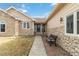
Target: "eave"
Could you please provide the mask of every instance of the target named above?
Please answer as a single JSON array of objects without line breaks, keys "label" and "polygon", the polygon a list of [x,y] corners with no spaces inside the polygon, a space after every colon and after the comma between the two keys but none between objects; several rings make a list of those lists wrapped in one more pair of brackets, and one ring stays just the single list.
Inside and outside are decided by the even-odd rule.
[{"label": "eave", "polygon": [[49,16],[48,17],[46,23],[58,13],[67,3],[60,3],[56,4],[53,10]]}]

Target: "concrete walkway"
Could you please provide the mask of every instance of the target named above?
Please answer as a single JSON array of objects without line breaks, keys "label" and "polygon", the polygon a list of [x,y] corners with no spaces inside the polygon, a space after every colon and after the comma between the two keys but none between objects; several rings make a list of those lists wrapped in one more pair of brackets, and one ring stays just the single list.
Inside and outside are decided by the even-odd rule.
[{"label": "concrete walkway", "polygon": [[29,56],[47,56],[45,48],[43,43],[42,38],[41,36],[35,36],[35,39],[32,47],[30,51]]}]

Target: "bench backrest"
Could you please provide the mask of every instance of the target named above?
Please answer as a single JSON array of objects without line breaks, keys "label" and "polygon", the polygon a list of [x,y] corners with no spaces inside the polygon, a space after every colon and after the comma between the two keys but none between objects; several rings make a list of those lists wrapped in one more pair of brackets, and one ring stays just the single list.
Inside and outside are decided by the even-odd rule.
[{"label": "bench backrest", "polygon": [[57,36],[56,35],[52,35],[52,33],[49,37],[49,38],[52,37],[52,39],[56,41],[57,40]]}]

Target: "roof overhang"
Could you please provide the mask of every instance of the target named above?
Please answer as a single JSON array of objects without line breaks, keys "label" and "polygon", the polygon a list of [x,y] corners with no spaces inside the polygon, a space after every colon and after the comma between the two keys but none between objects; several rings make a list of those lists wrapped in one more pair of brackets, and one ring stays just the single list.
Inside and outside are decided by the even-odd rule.
[{"label": "roof overhang", "polygon": [[35,19],[34,23],[37,24],[45,24],[46,22],[46,18],[33,18]]},{"label": "roof overhang", "polygon": [[53,10],[49,16],[48,17],[46,23],[53,17],[64,7],[67,3],[59,3],[57,4],[56,4]]},{"label": "roof overhang", "polygon": [[33,21],[34,21],[36,20],[32,18],[32,17],[27,15],[23,12],[19,10],[12,6],[10,7],[7,9],[6,8],[6,12],[11,9],[14,9],[16,11],[29,18]]},{"label": "roof overhang", "polygon": [[14,19],[16,21],[20,21],[18,20],[11,15],[6,12],[5,10],[1,9],[0,10],[0,11],[6,14]]},{"label": "roof overhang", "polygon": [[35,24],[46,24],[46,22],[36,22],[35,20]]}]

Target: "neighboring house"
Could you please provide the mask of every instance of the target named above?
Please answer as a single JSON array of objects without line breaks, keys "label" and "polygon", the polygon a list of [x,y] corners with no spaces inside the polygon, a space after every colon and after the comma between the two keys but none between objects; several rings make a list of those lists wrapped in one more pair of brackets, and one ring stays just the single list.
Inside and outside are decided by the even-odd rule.
[{"label": "neighboring house", "polygon": [[[7,10],[0,10],[0,35],[2,37],[2,36],[24,36],[24,35],[34,35],[36,32],[39,32],[40,34],[43,34],[41,33],[43,30],[42,28],[45,27],[43,26],[44,22],[41,23],[40,24],[39,23],[37,24],[37,22],[35,22],[36,20],[26,15],[24,13],[16,9],[16,8],[13,7],[8,8]],[[41,26],[40,24],[42,24]],[[38,24],[39,24],[39,27]],[[42,30],[41,30],[42,29]],[[36,30],[36,31],[35,31]]]},{"label": "neighboring house", "polygon": [[79,55],[79,4],[72,3],[68,4],[70,3],[59,3],[61,4],[57,4],[54,9],[52,13],[50,15],[47,20],[47,33],[48,35],[53,34],[58,36],[57,43],[59,45],[68,52],[72,55]]}]

